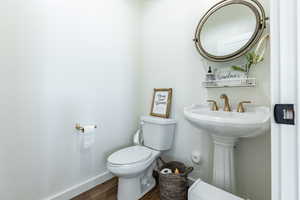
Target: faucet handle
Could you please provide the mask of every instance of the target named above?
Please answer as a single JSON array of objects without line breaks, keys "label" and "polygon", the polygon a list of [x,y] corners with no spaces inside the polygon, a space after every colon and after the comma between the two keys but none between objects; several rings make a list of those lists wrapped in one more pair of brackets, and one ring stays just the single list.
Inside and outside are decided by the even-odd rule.
[{"label": "faucet handle", "polygon": [[245,111],[244,105],[242,104],[251,103],[251,101],[243,101],[239,103],[237,108],[237,112],[242,113],[246,112]]},{"label": "faucet handle", "polygon": [[216,101],[214,100],[207,100],[207,102],[212,103],[212,105],[211,110],[214,111],[218,111],[219,109]]}]

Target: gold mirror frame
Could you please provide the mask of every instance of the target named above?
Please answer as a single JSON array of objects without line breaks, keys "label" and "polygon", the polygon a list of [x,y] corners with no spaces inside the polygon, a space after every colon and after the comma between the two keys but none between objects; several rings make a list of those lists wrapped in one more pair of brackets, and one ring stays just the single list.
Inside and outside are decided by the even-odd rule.
[{"label": "gold mirror frame", "polygon": [[[261,37],[263,33],[266,26],[266,20],[268,20],[265,13],[263,6],[256,0],[223,0],[215,5],[207,11],[200,21],[197,27],[194,40],[195,45],[198,52],[205,58],[211,61],[218,62],[224,62],[231,61],[244,55],[255,46]],[[200,35],[203,28],[209,17],[219,10],[226,6],[232,5],[234,4],[241,4],[247,7],[253,11],[256,17],[256,25],[255,32],[246,44],[241,48],[235,52],[227,55],[221,56],[216,56],[209,53],[204,49],[200,39]]]}]

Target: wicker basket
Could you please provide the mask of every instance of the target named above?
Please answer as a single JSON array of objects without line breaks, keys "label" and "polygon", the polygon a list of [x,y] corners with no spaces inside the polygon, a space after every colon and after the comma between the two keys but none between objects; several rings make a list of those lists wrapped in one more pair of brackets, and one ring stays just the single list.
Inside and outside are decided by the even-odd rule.
[{"label": "wicker basket", "polygon": [[187,175],[194,169],[191,167],[187,168],[184,164],[179,162],[174,162],[176,161],[166,163],[160,159],[163,163],[161,167],[159,167],[160,171],[165,168],[171,169],[174,172],[176,168],[179,170],[180,174],[163,174],[159,172],[159,176],[160,196],[160,200],[187,200],[187,194],[188,186]]}]

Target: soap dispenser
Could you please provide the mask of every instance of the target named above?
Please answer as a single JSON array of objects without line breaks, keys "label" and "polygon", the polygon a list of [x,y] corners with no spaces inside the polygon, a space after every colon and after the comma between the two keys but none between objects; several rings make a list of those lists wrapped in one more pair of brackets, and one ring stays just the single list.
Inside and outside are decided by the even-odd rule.
[{"label": "soap dispenser", "polygon": [[206,81],[208,82],[212,82],[216,80],[215,77],[215,75],[212,70],[211,66],[210,65],[207,73],[206,76]]}]

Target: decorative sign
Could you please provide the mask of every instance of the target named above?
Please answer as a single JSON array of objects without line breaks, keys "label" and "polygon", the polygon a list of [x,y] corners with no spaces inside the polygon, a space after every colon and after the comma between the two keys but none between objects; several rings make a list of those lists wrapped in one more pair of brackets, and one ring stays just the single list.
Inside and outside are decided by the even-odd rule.
[{"label": "decorative sign", "polygon": [[151,111],[150,115],[159,117],[168,118],[169,118],[171,104],[172,94],[172,89],[170,88],[168,89],[154,89],[154,93],[152,103]]},{"label": "decorative sign", "polygon": [[216,72],[215,72],[217,80],[223,80],[236,79],[247,78],[247,74],[246,76],[245,72],[236,71],[232,71],[231,68],[226,68],[222,70],[216,70]]}]

